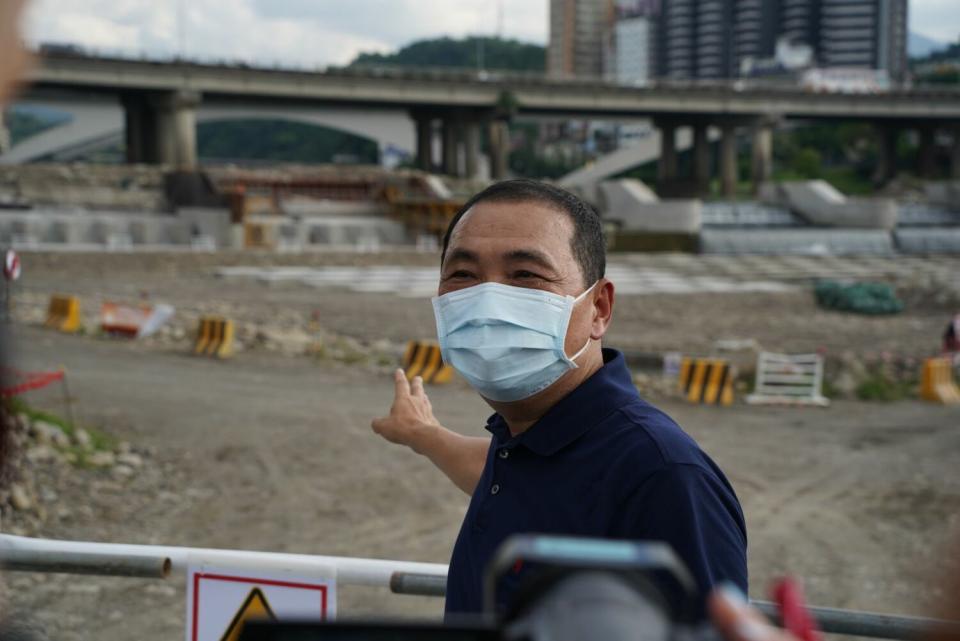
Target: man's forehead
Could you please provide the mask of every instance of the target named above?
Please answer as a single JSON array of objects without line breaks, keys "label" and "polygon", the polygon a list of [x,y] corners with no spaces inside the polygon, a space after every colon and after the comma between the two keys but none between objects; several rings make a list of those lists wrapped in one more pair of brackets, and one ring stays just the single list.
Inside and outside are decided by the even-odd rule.
[{"label": "man's forehead", "polygon": [[554,255],[559,259],[564,255],[568,255],[573,228],[572,222],[564,212],[547,204],[528,201],[483,201],[476,204],[462,216],[452,231],[448,251],[458,246],[468,246],[476,244],[494,244],[502,250],[514,245],[521,245],[525,248],[535,248]]}]

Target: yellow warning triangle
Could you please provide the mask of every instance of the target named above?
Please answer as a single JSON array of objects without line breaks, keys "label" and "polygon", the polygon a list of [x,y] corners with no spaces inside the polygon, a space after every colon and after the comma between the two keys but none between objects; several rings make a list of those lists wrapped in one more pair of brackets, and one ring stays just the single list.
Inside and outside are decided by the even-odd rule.
[{"label": "yellow warning triangle", "polygon": [[221,638],[221,641],[238,641],[244,622],[252,620],[277,620],[259,587],[254,587],[248,595]]}]

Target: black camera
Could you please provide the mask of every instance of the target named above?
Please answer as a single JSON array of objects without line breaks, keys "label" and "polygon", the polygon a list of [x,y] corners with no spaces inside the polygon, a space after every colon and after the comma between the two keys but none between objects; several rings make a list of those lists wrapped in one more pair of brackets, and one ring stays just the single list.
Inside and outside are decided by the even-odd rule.
[{"label": "black camera", "polygon": [[708,623],[697,619],[702,609],[693,577],[666,544],[548,536],[518,535],[505,541],[486,570],[485,613],[474,617],[460,616],[442,625],[390,621],[282,622],[251,622],[245,626],[240,641],[633,641],[713,641],[719,638]]}]

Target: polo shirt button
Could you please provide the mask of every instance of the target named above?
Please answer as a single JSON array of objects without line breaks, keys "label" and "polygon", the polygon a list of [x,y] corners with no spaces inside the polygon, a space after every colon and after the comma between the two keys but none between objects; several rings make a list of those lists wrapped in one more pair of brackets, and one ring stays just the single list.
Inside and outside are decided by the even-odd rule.
[{"label": "polo shirt button", "polygon": [[501,449],[499,452],[499,457],[502,459],[506,459],[510,456],[509,450],[505,449]]},{"label": "polo shirt button", "polygon": [[492,495],[497,495],[500,490],[500,486],[499,484],[495,484],[491,487],[490,491]]}]

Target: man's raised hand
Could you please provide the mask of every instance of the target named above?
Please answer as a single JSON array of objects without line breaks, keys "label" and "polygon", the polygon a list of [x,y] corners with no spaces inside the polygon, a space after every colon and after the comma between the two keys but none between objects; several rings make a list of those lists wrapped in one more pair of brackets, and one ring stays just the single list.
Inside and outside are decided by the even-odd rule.
[{"label": "man's raised hand", "polygon": [[409,383],[403,370],[399,369],[394,372],[395,397],[388,416],[374,419],[371,424],[374,431],[388,441],[410,447],[418,453],[423,453],[423,443],[434,435],[440,426],[433,414],[431,403],[424,390],[422,377],[417,376]]}]

